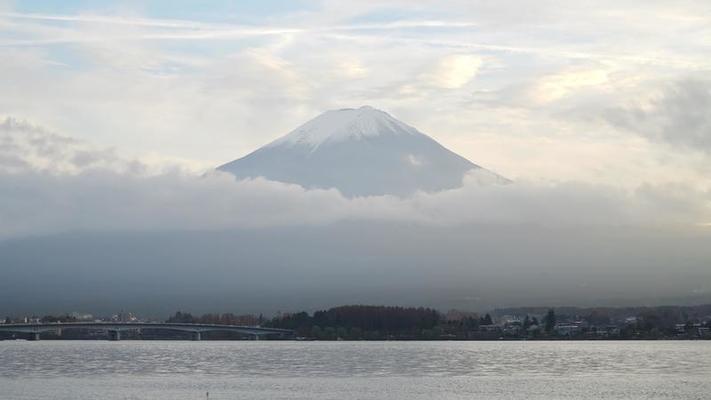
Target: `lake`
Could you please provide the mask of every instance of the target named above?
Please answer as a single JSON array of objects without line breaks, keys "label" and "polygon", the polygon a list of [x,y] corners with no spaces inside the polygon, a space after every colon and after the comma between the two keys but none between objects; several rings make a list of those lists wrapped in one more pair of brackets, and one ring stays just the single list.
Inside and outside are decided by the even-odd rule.
[{"label": "lake", "polygon": [[307,342],[285,341],[125,341],[119,342],[97,341],[0,341],[0,399],[172,399],[205,400],[208,390],[212,399],[576,399],[711,399],[711,341],[587,341],[427,342]]}]

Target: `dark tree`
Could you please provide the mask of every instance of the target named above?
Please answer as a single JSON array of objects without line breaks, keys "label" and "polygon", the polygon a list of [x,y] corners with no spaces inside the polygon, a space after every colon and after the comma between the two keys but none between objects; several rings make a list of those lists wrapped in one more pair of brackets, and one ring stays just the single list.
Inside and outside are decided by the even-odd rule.
[{"label": "dark tree", "polygon": [[[287,315],[275,318],[267,324],[268,326],[296,330],[298,335],[329,339],[343,338],[360,339],[409,338],[421,337],[423,330],[431,330],[440,323],[441,318],[439,313],[435,310],[427,308],[413,308],[382,306],[351,305],[337,307],[322,311],[317,311],[311,316],[305,312]],[[313,327],[319,327],[316,331]]]},{"label": "dark tree", "polygon": [[556,317],[555,313],[553,309],[549,309],[545,317],[544,318],[544,328],[546,333],[551,333],[553,330],[555,326],[556,322]]},{"label": "dark tree", "polygon": [[530,315],[526,315],[526,316],[523,322],[522,327],[525,330],[527,330],[532,324],[531,320],[529,316]]},{"label": "dark tree", "polygon": [[610,324],[610,319],[609,315],[605,312],[601,310],[594,310],[584,318],[592,325],[601,326]]},{"label": "dark tree", "polygon": [[172,316],[168,318],[167,323],[195,323],[196,319],[189,313],[184,313],[180,311],[178,311]]},{"label": "dark tree", "polygon": [[48,315],[41,318],[40,321],[44,323],[71,322],[76,322],[77,320],[75,317],[71,316],[65,314],[65,315],[54,316],[52,315]]}]

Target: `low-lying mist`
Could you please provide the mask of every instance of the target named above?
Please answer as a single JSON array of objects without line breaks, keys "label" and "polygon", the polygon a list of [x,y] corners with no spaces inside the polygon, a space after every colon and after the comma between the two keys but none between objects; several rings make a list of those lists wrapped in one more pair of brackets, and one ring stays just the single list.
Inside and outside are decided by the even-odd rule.
[{"label": "low-lying mist", "polygon": [[81,311],[103,313],[123,309],[162,317],[178,309],[196,312],[234,311],[267,313],[322,308],[340,304],[383,304],[416,305],[477,310],[516,305],[621,305],[711,302],[710,233],[700,230],[675,231],[628,228],[554,228],[529,225],[465,225],[454,227],[438,227],[402,222],[379,223],[349,222],[325,226],[249,229],[224,231],[144,232],[63,234],[40,238],[7,240],[0,245],[0,313]]}]

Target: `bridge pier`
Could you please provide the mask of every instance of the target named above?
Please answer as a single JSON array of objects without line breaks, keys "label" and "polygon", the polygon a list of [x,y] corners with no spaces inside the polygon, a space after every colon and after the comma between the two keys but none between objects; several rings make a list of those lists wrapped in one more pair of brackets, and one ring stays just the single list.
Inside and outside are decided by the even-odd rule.
[{"label": "bridge pier", "polygon": [[195,341],[201,341],[201,332],[199,331],[194,331],[196,332],[192,332],[192,340]]},{"label": "bridge pier", "polygon": [[108,332],[110,341],[120,341],[121,339],[121,332],[118,330],[109,330]]},{"label": "bridge pier", "polygon": [[40,339],[40,332],[33,332],[29,334],[31,335],[30,336],[29,340],[34,341],[39,341]]}]

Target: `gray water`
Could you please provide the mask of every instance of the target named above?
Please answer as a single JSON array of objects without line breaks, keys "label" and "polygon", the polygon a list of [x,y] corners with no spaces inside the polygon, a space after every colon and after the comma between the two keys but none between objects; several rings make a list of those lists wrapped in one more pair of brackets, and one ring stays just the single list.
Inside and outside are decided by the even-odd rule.
[{"label": "gray water", "polygon": [[136,341],[111,342],[95,341],[56,341],[22,342],[0,341],[0,399],[195,399],[205,399],[208,390],[212,399],[563,399],[711,399],[711,341],[581,342],[355,342],[229,341],[224,342]]}]

